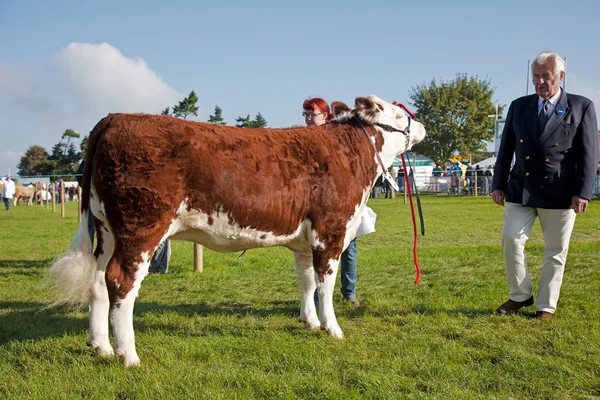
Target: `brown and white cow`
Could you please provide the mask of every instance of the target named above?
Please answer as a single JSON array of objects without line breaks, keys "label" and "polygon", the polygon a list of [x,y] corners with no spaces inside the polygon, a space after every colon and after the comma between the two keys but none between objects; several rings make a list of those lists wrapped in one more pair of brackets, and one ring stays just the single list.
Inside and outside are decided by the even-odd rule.
[{"label": "brown and white cow", "polygon": [[[73,300],[79,294],[90,295],[90,331],[88,344],[104,357],[115,354],[109,340],[109,310],[111,314],[116,352],[128,366],[140,364],[134,341],[133,318],[134,303],[155,249],[167,238],[193,241],[216,251],[231,252],[260,247],[285,246],[294,252],[297,276],[301,290],[300,321],[310,328],[324,329],[336,338],[344,337],[335,317],[332,296],[340,255],[355,235],[371,189],[379,175],[392,164],[394,157],[425,138],[423,124],[410,120],[401,109],[374,96],[356,99],[353,111],[341,103],[336,103],[337,112],[344,111],[334,121],[320,127],[276,129],[247,129],[187,121],[166,116],[111,114],[99,122],[90,134],[83,179],[82,222],[69,252],[53,262],[52,271],[63,288],[62,294]],[[98,243],[93,255],[87,226],[90,210],[95,219]],[[312,296],[316,288],[319,296],[319,316]]]}]

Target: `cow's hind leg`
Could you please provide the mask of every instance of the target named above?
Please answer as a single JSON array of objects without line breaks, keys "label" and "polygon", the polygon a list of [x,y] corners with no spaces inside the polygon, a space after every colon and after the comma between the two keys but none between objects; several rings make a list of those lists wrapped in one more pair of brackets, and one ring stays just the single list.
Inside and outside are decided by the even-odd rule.
[{"label": "cow's hind leg", "polygon": [[296,273],[300,285],[301,293],[301,304],[299,321],[305,324],[308,329],[316,329],[320,328],[320,322],[318,318],[314,301],[314,294],[316,287],[315,273],[312,261],[312,256],[302,253],[294,252],[295,257]]},{"label": "cow's hind leg", "polygon": [[339,262],[339,259],[326,258],[321,250],[313,250],[314,267],[316,271],[324,271],[321,277],[315,273],[317,290],[319,297],[319,313],[321,329],[325,330],[334,338],[343,339],[343,333],[337,322],[333,305],[333,295]]},{"label": "cow's hind leg", "polygon": [[[96,254],[98,259],[97,266],[90,294],[89,304],[90,310],[90,329],[88,345],[94,348],[101,356],[113,356],[114,352],[109,340],[109,315],[110,303],[106,283],[106,270],[109,262],[113,255],[115,246],[114,237],[104,225],[97,234],[98,244]],[[93,218],[92,214],[88,213],[88,218]]]},{"label": "cow's hind leg", "polygon": [[113,329],[114,340],[116,355],[121,358],[126,366],[134,366],[139,365],[140,361],[136,351],[133,324],[133,315],[134,303],[139,291],[142,280],[147,275],[151,255],[146,252],[135,258],[139,261],[134,262],[131,257],[121,254],[117,251],[109,263],[106,275],[106,280],[111,306],[111,322]]}]

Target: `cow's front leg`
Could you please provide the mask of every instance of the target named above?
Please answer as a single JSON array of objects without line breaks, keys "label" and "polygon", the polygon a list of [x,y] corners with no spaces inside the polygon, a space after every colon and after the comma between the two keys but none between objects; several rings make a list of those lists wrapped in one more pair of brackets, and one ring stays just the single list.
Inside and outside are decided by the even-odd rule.
[{"label": "cow's front leg", "polygon": [[305,324],[308,329],[318,329],[321,325],[316,310],[314,299],[314,293],[316,289],[315,274],[312,259],[312,255],[294,252],[297,279],[298,279],[301,291],[301,304],[299,321]]},{"label": "cow's front leg", "polygon": [[315,277],[319,299],[319,312],[321,329],[325,330],[334,338],[343,339],[343,333],[337,322],[333,305],[333,294],[337,273],[339,261],[339,254],[337,259],[326,257],[323,250],[313,250],[313,258],[314,268],[316,272]]}]

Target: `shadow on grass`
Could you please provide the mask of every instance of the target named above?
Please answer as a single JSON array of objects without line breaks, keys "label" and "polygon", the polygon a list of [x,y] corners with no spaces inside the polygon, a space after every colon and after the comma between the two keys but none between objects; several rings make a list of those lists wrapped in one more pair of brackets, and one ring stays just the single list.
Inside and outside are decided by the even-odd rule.
[{"label": "shadow on grass", "polygon": [[229,302],[211,303],[205,302],[189,304],[183,304],[167,305],[154,302],[136,302],[134,315],[141,317],[148,313],[152,313],[156,312],[162,314],[172,312],[182,316],[189,317],[199,316],[202,317],[218,315],[225,316],[238,316],[263,318],[276,315],[285,315],[291,317],[298,317],[299,313],[299,301],[279,301],[275,302],[270,302],[261,307],[250,303],[235,303]]},{"label": "shadow on grass", "polygon": [[494,315],[494,310],[483,308],[464,307],[460,307],[452,309],[445,309],[433,308],[422,305],[421,306],[413,307],[408,313],[423,314],[427,314],[438,315],[442,314],[454,317],[457,316],[461,316],[469,318],[478,318],[484,316],[489,316]]},{"label": "shadow on grass", "polygon": [[[298,321],[300,310],[300,302],[296,300],[288,301],[272,301],[258,305],[251,303],[215,302],[205,302],[190,304],[167,305],[154,302],[139,302],[135,304],[134,318],[140,318],[135,321],[135,330],[141,332],[151,332],[157,330],[190,336],[219,336],[227,334],[233,336],[248,336],[257,331],[268,331],[276,328],[266,326],[275,318],[281,317],[285,327],[279,328],[291,334],[305,336],[308,331],[303,323]],[[169,314],[173,314],[191,319],[195,317],[206,318],[215,316],[228,318],[239,317],[252,322],[250,328],[247,322],[232,319],[226,320],[220,319],[217,326],[214,320],[183,325],[165,323],[162,319]],[[335,305],[336,316],[350,319],[359,318],[367,312],[365,308],[344,303]],[[153,313],[160,320],[149,322],[143,317]]]},{"label": "shadow on grass", "polygon": [[41,273],[48,267],[52,260],[50,259],[46,259],[44,260],[0,260],[0,277],[7,277],[17,275],[23,275],[27,276]]},{"label": "shadow on grass", "polygon": [[73,310],[59,307],[44,309],[47,305],[42,303],[34,302],[14,302],[4,301],[0,303],[0,345],[13,341],[24,341],[52,337],[56,337],[68,334],[77,333],[87,329],[87,320],[68,315]]},{"label": "shadow on grass", "polygon": [[494,309],[469,307],[447,308],[432,307],[432,306],[422,304],[407,308],[403,308],[395,310],[375,311],[370,311],[367,313],[378,318],[401,317],[412,315],[437,317],[441,315],[445,315],[454,317],[461,316],[468,318],[473,318],[487,317],[495,315]]},{"label": "shadow on grass", "polygon": [[[281,317],[290,321],[284,329],[293,334],[305,335],[306,330],[303,324],[298,322],[300,303],[296,300],[288,301],[272,301],[258,305],[244,302],[204,302],[189,304],[167,304],[155,302],[136,302],[134,313],[134,328],[136,332],[152,332],[157,330],[195,336],[213,336],[217,335],[248,336],[259,330],[271,330],[267,326],[273,317]],[[87,310],[75,310],[71,307],[61,306],[46,308],[48,304],[33,302],[0,302],[0,345],[10,342],[34,340],[78,334],[89,331]],[[234,318],[227,321],[222,320],[215,324],[214,320],[205,324],[200,322],[201,328],[191,330],[188,324],[171,323],[163,321],[161,315],[175,314],[190,320],[196,317],[238,317],[251,320],[259,320],[258,324],[252,323],[250,330],[247,323]],[[349,318],[357,318],[365,313],[365,308],[343,304],[336,304],[337,315]],[[151,322],[146,318],[151,314],[159,316],[159,321]],[[83,318],[75,315],[80,311],[84,313]],[[265,321],[265,325],[259,321]]]}]

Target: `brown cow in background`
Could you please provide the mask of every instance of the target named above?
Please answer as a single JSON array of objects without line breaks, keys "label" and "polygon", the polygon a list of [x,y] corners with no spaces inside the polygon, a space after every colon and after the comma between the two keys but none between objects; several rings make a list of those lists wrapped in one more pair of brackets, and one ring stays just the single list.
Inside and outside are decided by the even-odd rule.
[{"label": "brown cow in background", "polygon": [[19,203],[21,199],[26,200],[28,206],[31,206],[33,204],[33,200],[35,196],[35,187],[31,186],[32,187],[25,186],[21,184],[15,184],[15,194],[13,197],[13,202],[16,207]]}]

